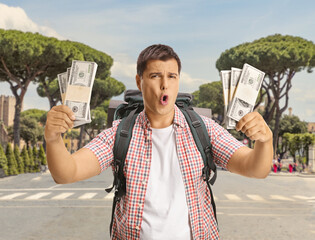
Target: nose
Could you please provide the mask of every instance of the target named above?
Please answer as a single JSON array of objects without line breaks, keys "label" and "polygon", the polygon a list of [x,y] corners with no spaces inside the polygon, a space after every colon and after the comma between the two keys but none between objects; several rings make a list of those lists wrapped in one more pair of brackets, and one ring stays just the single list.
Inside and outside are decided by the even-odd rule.
[{"label": "nose", "polygon": [[166,90],[168,87],[168,81],[166,76],[163,76],[161,79],[161,90]]}]

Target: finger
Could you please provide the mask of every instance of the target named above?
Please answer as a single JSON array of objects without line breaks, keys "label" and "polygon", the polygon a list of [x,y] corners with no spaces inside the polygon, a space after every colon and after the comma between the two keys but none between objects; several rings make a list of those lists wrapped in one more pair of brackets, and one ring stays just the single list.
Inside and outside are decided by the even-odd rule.
[{"label": "finger", "polygon": [[252,137],[248,137],[253,141],[256,141],[261,139],[263,135],[264,134],[260,131],[259,131],[254,134],[250,136]]},{"label": "finger", "polygon": [[65,121],[61,119],[55,119],[52,123],[52,125],[57,126],[62,126],[67,129],[70,129],[72,124],[72,123],[68,125],[69,124]]},{"label": "finger", "polygon": [[60,106],[55,106],[51,109],[54,111],[58,112],[62,112],[66,114],[70,119],[75,120],[75,116],[73,112],[68,106],[64,105],[58,105]]},{"label": "finger", "polygon": [[57,112],[53,117],[53,121],[57,120],[61,120],[66,122],[70,129],[73,125],[73,120],[70,119],[66,113],[61,112]]},{"label": "finger", "polygon": [[238,131],[242,129],[246,123],[252,120],[252,119],[256,117],[256,112],[252,112],[247,114],[239,120],[236,126],[236,130]]},{"label": "finger", "polygon": [[255,126],[251,128],[246,130],[245,135],[250,138],[262,130],[257,126]]},{"label": "finger", "polygon": [[257,124],[257,119],[255,116],[254,118],[249,120],[249,121],[245,123],[241,129],[242,132],[244,133],[250,129],[256,126]]},{"label": "finger", "polygon": [[64,133],[68,130],[63,126],[59,125],[53,125],[49,126],[49,131],[57,133]]}]

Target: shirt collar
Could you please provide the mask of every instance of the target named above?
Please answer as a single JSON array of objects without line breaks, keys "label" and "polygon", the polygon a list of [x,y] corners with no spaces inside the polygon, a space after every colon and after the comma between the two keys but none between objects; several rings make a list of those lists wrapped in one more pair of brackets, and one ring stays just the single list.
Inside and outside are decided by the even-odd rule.
[{"label": "shirt collar", "polygon": [[[183,128],[185,125],[185,118],[183,114],[179,108],[175,105],[174,104],[175,113],[174,117],[173,124],[175,124]],[[150,123],[144,110],[143,111],[139,113],[139,117],[138,117],[140,125],[144,127],[142,128],[151,128]]]}]

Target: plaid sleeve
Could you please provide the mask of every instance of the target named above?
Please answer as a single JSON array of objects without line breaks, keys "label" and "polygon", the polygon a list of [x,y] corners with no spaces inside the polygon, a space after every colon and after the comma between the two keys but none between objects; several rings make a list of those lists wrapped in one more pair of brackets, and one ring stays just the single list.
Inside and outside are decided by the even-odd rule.
[{"label": "plaid sleeve", "polygon": [[212,146],[212,150],[215,163],[225,169],[227,169],[227,165],[229,160],[236,150],[245,145],[232,136],[228,131],[218,124],[213,120],[205,117],[202,117],[208,131],[210,139]]},{"label": "plaid sleeve", "polygon": [[102,171],[108,168],[113,160],[113,150],[117,128],[120,121],[114,121],[113,123],[113,127],[106,129],[99,134],[86,145],[83,147],[90,150],[94,153],[98,160]]}]

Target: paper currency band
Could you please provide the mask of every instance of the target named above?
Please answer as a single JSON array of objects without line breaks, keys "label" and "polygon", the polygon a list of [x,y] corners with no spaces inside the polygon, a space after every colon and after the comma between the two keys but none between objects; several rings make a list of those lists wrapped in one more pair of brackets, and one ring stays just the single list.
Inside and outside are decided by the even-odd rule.
[{"label": "paper currency band", "polygon": [[67,92],[65,98],[65,100],[73,101],[84,102],[88,103],[90,99],[90,93],[91,89],[90,87],[78,86],[72,85],[68,85],[67,88]]}]

